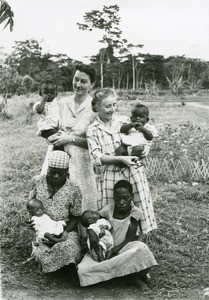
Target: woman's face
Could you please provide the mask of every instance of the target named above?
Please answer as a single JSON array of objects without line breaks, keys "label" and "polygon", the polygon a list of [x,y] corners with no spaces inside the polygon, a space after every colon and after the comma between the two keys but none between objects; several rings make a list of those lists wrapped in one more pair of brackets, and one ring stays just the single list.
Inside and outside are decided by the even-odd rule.
[{"label": "woman's face", "polygon": [[105,123],[107,123],[111,121],[114,113],[116,109],[116,102],[117,98],[114,96],[111,95],[106,98],[102,100],[98,103],[98,111],[100,119]]},{"label": "woman's face", "polygon": [[61,185],[65,182],[68,175],[68,169],[62,169],[49,167],[47,175],[49,176],[51,185],[55,187],[63,186]]},{"label": "woman's face", "polygon": [[92,89],[93,85],[91,82],[89,75],[85,73],[78,70],[76,70],[73,80],[73,88],[75,93],[79,96],[83,96],[87,95],[90,90]]},{"label": "woman's face", "polygon": [[133,200],[133,196],[132,195],[127,188],[121,188],[123,187],[116,189],[114,193],[114,198],[115,208],[118,212],[122,212],[124,213],[130,211],[131,207],[131,201]]}]

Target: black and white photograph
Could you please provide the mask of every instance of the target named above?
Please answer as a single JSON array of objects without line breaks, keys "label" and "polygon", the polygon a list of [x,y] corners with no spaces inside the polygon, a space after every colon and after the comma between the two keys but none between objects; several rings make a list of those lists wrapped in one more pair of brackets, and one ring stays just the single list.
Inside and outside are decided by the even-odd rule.
[{"label": "black and white photograph", "polygon": [[209,0],[59,0],[0,0],[0,111],[1,133],[0,138],[1,260],[0,299],[5,300],[184,300],[209,300]]}]

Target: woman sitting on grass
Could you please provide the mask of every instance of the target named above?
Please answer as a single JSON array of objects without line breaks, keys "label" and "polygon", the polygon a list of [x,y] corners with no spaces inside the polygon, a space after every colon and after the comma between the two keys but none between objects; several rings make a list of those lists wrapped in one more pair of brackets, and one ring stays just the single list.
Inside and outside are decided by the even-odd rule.
[{"label": "woman sitting on grass", "polygon": [[33,185],[29,197],[29,202],[33,199],[38,199],[43,203],[46,214],[55,221],[65,220],[66,225],[63,232],[60,237],[56,237],[56,241],[52,242],[45,238],[37,244],[33,242],[33,255],[40,264],[44,273],[52,272],[57,270],[64,266],[71,264],[78,264],[82,258],[82,254],[78,232],[76,232],[79,219],[81,212],[81,190],[68,179],[69,165],[69,155],[63,151],[56,150],[51,152],[48,162],[48,170],[47,175],[38,175],[33,178]]},{"label": "woman sitting on grass", "polygon": [[[150,267],[157,265],[156,261],[152,253],[144,243],[140,241],[141,231],[140,221],[141,221],[143,215],[142,211],[133,204],[133,193],[132,186],[127,180],[119,180],[114,186],[114,204],[107,205],[99,211],[100,217],[108,220],[112,227],[112,233],[115,245],[106,254],[105,260],[100,259],[101,262],[97,262],[91,257],[90,252],[86,254],[80,264],[78,264],[78,274],[81,286],[87,286],[114,278],[131,274],[131,281],[140,288],[146,287],[147,275]],[[90,228],[88,231],[91,247],[99,254],[98,248],[99,244],[99,238]]]}]

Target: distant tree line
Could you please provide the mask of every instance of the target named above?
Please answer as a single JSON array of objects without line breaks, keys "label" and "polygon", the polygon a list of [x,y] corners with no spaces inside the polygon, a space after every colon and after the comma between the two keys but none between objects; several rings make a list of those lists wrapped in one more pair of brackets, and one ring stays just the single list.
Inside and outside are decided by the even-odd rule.
[{"label": "distant tree line", "polygon": [[[201,89],[209,89],[209,62],[198,59],[193,59],[182,56],[171,56],[166,58],[162,55],[144,54],[140,53],[141,44],[134,45],[121,37],[123,33],[119,27],[120,21],[118,4],[109,6],[103,6],[103,10],[93,10],[84,14],[84,23],[77,23],[79,29],[88,31],[99,30],[104,33],[100,41],[104,46],[100,49],[98,54],[90,57],[90,65],[96,69],[97,73],[97,78],[96,87],[100,86],[103,87],[108,86],[118,89],[133,90],[133,91],[142,89],[149,93],[158,93],[168,90],[177,96],[182,93],[193,93]],[[8,94],[8,93],[20,95],[38,91],[41,82],[49,77],[55,79],[60,91],[70,91],[72,88],[72,80],[76,64],[81,62],[68,57],[66,54],[43,54],[40,44],[33,39],[22,41],[16,41],[11,54],[7,55],[0,52],[0,93]],[[4,27],[9,27],[12,31],[14,23],[13,19],[14,15],[10,7],[6,1],[1,0],[0,13],[0,23],[6,23]]]},{"label": "distant tree line", "polygon": [[[209,89],[209,62],[198,59],[193,59],[182,56],[172,56],[165,59],[163,55],[141,54],[133,55],[127,51],[123,52],[123,55],[116,56],[106,48],[102,48],[97,55],[90,57],[90,65],[96,69],[97,73],[97,80],[96,87],[101,86],[101,51],[103,63],[102,85],[113,87],[117,89],[146,89],[150,91],[155,90],[163,91],[168,90],[177,95],[185,91],[192,93],[200,89]],[[36,40],[32,40],[16,41],[12,53],[8,55],[1,53],[0,74],[0,93],[24,94],[38,91],[41,82],[47,78],[53,78],[58,85],[60,91],[68,91],[72,90],[72,79],[76,64],[83,63],[75,60],[64,54],[42,54],[42,48]]]}]

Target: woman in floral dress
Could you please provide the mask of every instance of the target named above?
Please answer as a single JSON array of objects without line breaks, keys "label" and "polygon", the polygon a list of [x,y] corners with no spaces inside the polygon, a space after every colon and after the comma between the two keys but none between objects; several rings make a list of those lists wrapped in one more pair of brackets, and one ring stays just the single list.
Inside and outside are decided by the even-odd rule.
[{"label": "woman in floral dress", "polygon": [[42,201],[46,214],[50,216],[54,221],[64,220],[67,225],[57,243],[52,244],[44,240],[38,243],[34,242],[32,246],[33,249],[32,254],[36,260],[40,263],[43,272],[46,273],[55,271],[68,264],[78,264],[82,258],[82,254],[79,236],[77,232],[77,226],[80,214],[81,214],[81,192],[78,186],[74,185],[68,178],[69,162],[69,157],[65,152],[56,150],[50,153],[48,164],[49,165],[47,175],[39,175],[34,177],[32,181],[32,188],[29,196],[29,200],[37,198]]}]

